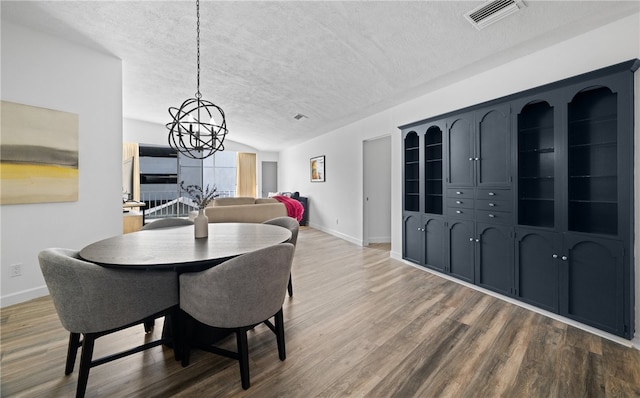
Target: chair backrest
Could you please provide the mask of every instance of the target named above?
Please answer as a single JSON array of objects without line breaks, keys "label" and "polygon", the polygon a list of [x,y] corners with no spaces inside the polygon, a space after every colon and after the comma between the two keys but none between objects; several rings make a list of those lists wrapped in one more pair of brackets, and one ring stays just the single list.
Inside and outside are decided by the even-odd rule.
[{"label": "chair backrest", "polygon": [[148,230],[171,227],[187,225],[192,225],[195,223],[189,219],[177,218],[165,218],[161,219],[147,223],[140,230]]},{"label": "chair backrest", "polygon": [[283,243],[236,257],[202,272],[180,274],[180,307],[199,321],[212,326],[227,328],[233,328],[252,325],[263,321],[274,315],[283,305],[292,264],[294,246],[289,243]]},{"label": "chair backrest", "polygon": [[291,232],[291,238],[286,242],[291,243],[295,246],[297,243],[297,239],[299,228],[299,224],[296,219],[286,216],[288,217],[278,217],[264,222],[264,224],[268,224],[280,226],[289,229]]},{"label": "chair backrest", "polygon": [[178,304],[178,286],[177,273],[170,271],[144,271],[111,269],[81,260],[77,251],[67,249],[51,248],[40,252],[38,257],[43,275],[62,325],[70,332],[79,333],[94,333],[106,331],[133,323]]}]

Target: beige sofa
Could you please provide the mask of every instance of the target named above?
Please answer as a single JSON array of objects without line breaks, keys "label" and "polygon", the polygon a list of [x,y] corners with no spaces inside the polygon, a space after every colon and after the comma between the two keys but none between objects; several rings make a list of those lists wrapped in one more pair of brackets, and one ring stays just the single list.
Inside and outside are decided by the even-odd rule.
[{"label": "beige sofa", "polygon": [[287,216],[287,211],[284,204],[275,199],[271,198],[236,197],[232,198],[218,198],[212,201],[205,211],[210,223],[234,222],[253,223],[261,223],[273,218]]}]

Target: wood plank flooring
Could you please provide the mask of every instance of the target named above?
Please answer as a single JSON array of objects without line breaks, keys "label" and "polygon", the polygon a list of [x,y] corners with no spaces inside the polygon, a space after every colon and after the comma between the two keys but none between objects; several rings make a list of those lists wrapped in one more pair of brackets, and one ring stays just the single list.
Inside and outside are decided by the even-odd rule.
[{"label": "wood plank flooring", "polygon": [[[184,369],[174,360],[171,349],[160,347],[91,369],[87,397],[334,397],[640,397],[640,351],[623,346],[391,259],[385,244],[363,248],[310,228],[300,230],[293,269],[294,297],[285,299],[286,361],[279,361],[274,335],[262,324],[249,333],[251,389],[242,391],[237,362],[200,351],[193,351],[190,366]],[[63,375],[68,334],[61,326],[50,299],[46,297],[3,309],[1,317],[1,396],[6,397],[67,397],[74,396],[78,364],[72,376]],[[97,340],[96,355],[138,344],[146,338],[141,325]],[[235,339],[224,340],[225,347],[234,348]],[[161,333],[159,320],[153,334]]]}]

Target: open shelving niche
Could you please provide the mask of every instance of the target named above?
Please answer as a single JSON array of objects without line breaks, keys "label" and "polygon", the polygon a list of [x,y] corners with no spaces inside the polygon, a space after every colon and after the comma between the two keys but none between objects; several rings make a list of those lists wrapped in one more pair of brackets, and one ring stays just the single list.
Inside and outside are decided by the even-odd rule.
[{"label": "open shelving niche", "polygon": [[617,95],[604,86],[585,90],[577,94],[568,106],[568,171],[569,175],[568,198],[568,226],[571,231],[612,235],[617,235],[618,231],[617,164]]},{"label": "open shelving niche", "polygon": [[419,135],[415,132],[410,132],[405,139],[405,152],[404,156],[405,162],[405,188],[404,206],[406,211],[419,211],[420,193],[420,162],[419,157],[420,153],[419,140]]},{"label": "open shelving niche", "polygon": [[554,129],[553,119],[554,109],[545,100],[526,105],[518,116],[518,178],[519,182],[518,199],[518,224],[523,225],[546,227],[554,228],[554,187],[555,179],[554,175],[555,165]]},{"label": "open shelving niche", "polygon": [[425,212],[433,214],[443,214],[443,151],[442,132],[438,126],[432,126],[426,131],[425,137]]}]

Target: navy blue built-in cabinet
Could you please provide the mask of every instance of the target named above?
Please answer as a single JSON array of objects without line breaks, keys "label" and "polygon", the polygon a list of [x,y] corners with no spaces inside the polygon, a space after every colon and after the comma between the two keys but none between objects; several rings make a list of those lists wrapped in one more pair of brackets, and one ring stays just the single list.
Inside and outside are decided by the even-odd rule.
[{"label": "navy blue built-in cabinet", "polygon": [[436,117],[401,126],[403,143],[403,255],[406,260],[628,339],[634,336],[633,164],[634,154],[634,73],[640,66],[640,59],[626,62]]}]

